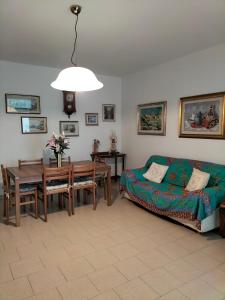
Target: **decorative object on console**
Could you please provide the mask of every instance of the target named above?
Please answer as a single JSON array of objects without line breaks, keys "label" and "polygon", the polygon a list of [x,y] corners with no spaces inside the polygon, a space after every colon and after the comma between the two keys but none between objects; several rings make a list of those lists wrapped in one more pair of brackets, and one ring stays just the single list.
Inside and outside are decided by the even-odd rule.
[{"label": "decorative object on console", "polygon": [[112,131],[111,135],[110,136],[110,142],[111,140],[110,147],[110,152],[116,152],[117,150],[117,145],[116,147],[117,141],[117,137],[115,133],[115,132]]},{"label": "decorative object on console", "polygon": [[166,135],[166,118],[167,102],[165,101],[163,102],[159,102],[143,104],[138,105],[137,120],[137,124],[138,128],[137,130],[138,134],[160,135]]},{"label": "decorative object on console", "polygon": [[207,185],[210,177],[210,174],[206,172],[203,172],[195,168],[193,168],[193,171],[190,179],[187,186],[186,186],[185,190],[189,191],[190,192],[196,191],[204,189]]},{"label": "decorative object on console", "polygon": [[167,170],[168,170],[168,166],[159,164],[153,162],[147,172],[143,174],[143,178],[144,177],[150,181],[156,182],[157,183],[161,183],[166,174]]},{"label": "decorative object on console", "polygon": [[179,137],[200,138],[204,138],[225,139],[225,92],[217,93],[202,95],[187,97],[180,98],[179,126],[180,130]]},{"label": "decorative object on console", "polygon": [[98,139],[94,139],[93,144],[93,153],[92,151],[93,154],[97,153],[99,148],[100,142]]},{"label": "decorative object on console", "polygon": [[66,137],[72,137],[79,136],[79,126],[78,121],[60,121],[59,124],[60,129],[60,133],[64,135]]},{"label": "decorative object on console", "polygon": [[6,113],[17,114],[39,114],[41,113],[40,104],[40,96],[28,95],[9,94],[5,94],[5,99]]},{"label": "decorative object on console", "polygon": [[65,150],[69,149],[69,145],[70,143],[69,139],[65,137],[64,133],[59,135],[56,135],[53,131],[53,133],[52,137],[48,140],[46,147],[48,147],[52,150],[53,150],[55,156],[57,160],[57,166],[60,167],[61,167],[62,163],[62,157],[64,153],[64,149]]},{"label": "decorative object on console", "polygon": [[76,112],[75,96],[75,92],[73,92],[63,91],[64,110],[64,111],[68,116],[69,119],[70,117],[70,115]]},{"label": "decorative object on console", "polygon": [[85,113],[85,122],[86,126],[97,126],[98,124],[98,113]]},{"label": "decorative object on console", "polygon": [[114,122],[115,120],[115,105],[113,104],[104,104],[103,103],[102,108],[103,121],[108,122]]},{"label": "decorative object on console", "polygon": [[[71,62],[73,66],[62,70],[55,81],[51,83],[51,86],[56,89],[60,90],[69,91],[88,91],[101,89],[104,85],[99,81],[98,81],[95,75],[91,70],[81,67],[77,67],[77,65],[73,60],[74,55],[76,55],[76,51],[77,47],[76,48],[77,36],[77,29],[78,17],[81,11],[81,6],[77,5],[73,5],[70,7],[70,11],[76,16],[75,23],[75,35],[74,46],[73,51],[71,57]],[[75,60],[76,62],[76,58],[75,56]]]},{"label": "decorative object on console", "polygon": [[45,117],[21,117],[21,128],[22,134],[34,134],[47,133],[47,118]]}]

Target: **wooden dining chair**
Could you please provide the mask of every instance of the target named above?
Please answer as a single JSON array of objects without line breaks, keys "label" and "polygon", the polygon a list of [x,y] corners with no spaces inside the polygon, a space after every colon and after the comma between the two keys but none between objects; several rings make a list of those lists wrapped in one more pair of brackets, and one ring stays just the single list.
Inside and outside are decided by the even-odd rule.
[{"label": "wooden dining chair", "polygon": [[[26,184],[22,184],[20,185],[19,194],[19,198],[20,200],[19,205],[22,206],[34,204],[35,217],[36,219],[38,216],[38,200],[37,187],[28,185]],[[8,224],[9,222],[9,215],[11,207],[13,200],[15,204],[15,191],[14,186],[11,186],[9,181],[8,179],[6,167],[5,168],[2,164],[1,167],[3,181],[4,199],[4,214]]]},{"label": "wooden dining chair", "polygon": [[39,188],[42,193],[42,197],[44,208],[44,219],[46,223],[47,221],[47,211],[48,207],[47,203],[48,199],[48,196],[51,196],[55,194],[64,195],[64,194],[68,196],[69,197],[66,197],[68,201],[68,213],[70,217],[71,215],[71,185],[70,187],[71,181],[71,165],[66,165],[68,166],[58,167],[43,167],[42,182],[42,183]]},{"label": "wooden dining chair", "polygon": [[[106,196],[107,192],[107,183],[106,179],[107,175],[106,172],[103,172],[99,171],[97,172],[96,173],[96,182],[98,185],[99,186],[103,185],[104,194],[104,198],[106,201],[107,194]],[[106,162],[105,158],[103,158],[100,156],[96,155],[94,159],[94,162],[99,163],[106,163]]]},{"label": "wooden dining chair", "polygon": [[19,167],[31,165],[43,165],[43,159],[41,158],[42,159],[27,160],[18,160],[18,165]]},{"label": "wooden dining chair", "polygon": [[[62,157],[62,163],[71,163],[71,159],[69,155],[68,157]],[[53,158],[49,158],[49,164],[51,165],[55,165],[57,163],[57,159]]]},{"label": "wooden dining chair", "polygon": [[96,198],[96,183],[95,179],[96,167],[94,162],[90,162],[89,164],[83,164],[78,165],[74,164],[72,166],[72,186],[71,184],[72,192],[72,214],[74,214],[74,195],[75,191],[86,190],[90,190],[92,191],[93,201],[93,210],[96,210],[97,205]]}]

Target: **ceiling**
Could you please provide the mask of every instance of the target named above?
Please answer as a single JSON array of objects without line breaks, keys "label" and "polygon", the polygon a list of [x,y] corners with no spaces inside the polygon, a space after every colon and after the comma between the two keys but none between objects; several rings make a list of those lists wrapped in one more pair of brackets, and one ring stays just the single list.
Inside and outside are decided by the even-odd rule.
[{"label": "ceiling", "polygon": [[116,75],[121,76],[162,63],[175,58],[225,42],[225,0],[97,0],[78,0],[74,2],[65,0],[0,0],[0,60],[7,60],[24,63],[62,68],[70,65],[70,58],[73,46],[74,30],[74,17],[69,10],[70,4],[80,4],[82,9],[78,25],[78,65],[87,67],[100,74]]}]

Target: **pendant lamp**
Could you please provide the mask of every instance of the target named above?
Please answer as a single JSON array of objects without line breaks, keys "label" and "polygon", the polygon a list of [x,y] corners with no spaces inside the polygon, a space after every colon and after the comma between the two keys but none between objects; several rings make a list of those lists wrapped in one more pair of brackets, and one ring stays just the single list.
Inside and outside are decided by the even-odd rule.
[{"label": "pendant lamp", "polygon": [[97,90],[102,88],[104,85],[100,82],[92,71],[86,68],[80,67],[77,66],[73,59],[76,52],[77,33],[77,29],[78,17],[81,11],[81,6],[77,5],[72,5],[69,10],[74,14],[76,18],[75,23],[75,35],[74,46],[73,51],[71,57],[71,62],[73,66],[62,70],[58,75],[58,77],[51,84],[52,87],[59,90],[75,92],[88,91]]}]

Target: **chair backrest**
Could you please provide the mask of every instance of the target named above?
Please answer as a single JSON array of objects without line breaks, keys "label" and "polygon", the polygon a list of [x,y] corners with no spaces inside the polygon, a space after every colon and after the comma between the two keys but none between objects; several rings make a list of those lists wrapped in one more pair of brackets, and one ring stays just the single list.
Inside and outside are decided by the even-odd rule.
[{"label": "chair backrest", "polygon": [[20,168],[22,166],[33,165],[43,165],[43,159],[41,158],[42,159],[28,160],[18,160],[18,164]]},{"label": "chair backrest", "polygon": [[91,180],[95,181],[96,166],[94,161],[89,163],[81,164],[73,164],[72,167],[72,182],[75,182],[76,180],[76,178],[84,177],[88,177],[92,179]]},{"label": "chair backrest", "polygon": [[[63,162],[66,163],[64,162],[71,163],[71,159],[69,155],[68,157],[62,157],[62,162]],[[49,158],[49,164],[52,165],[53,165],[57,163],[57,159],[53,158]]]},{"label": "chair backrest", "polygon": [[71,182],[71,165],[66,165],[68,166],[58,167],[43,167],[43,176],[42,174],[43,180],[43,185],[46,186],[47,182],[55,181],[59,181],[63,180],[64,181],[68,181],[68,184],[72,183]]},{"label": "chair backrest", "polygon": [[1,164],[1,168],[3,183],[3,187],[4,193],[9,193],[9,183],[6,169],[3,164]]}]

